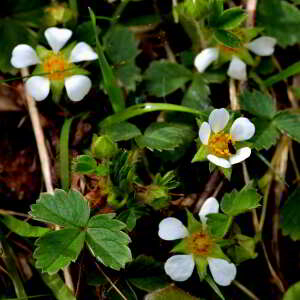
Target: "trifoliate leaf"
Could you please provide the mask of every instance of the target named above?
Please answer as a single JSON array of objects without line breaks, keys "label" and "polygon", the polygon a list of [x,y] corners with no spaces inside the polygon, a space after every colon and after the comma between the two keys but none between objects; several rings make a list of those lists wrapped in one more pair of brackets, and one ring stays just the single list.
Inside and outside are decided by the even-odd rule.
[{"label": "trifoliate leaf", "polygon": [[207,222],[208,228],[211,234],[216,237],[218,238],[222,238],[227,232],[231,224],[232,218],[224,214],[216,213],[211,214],[207,215]]},{"label": "trifoliate leaf", "polygon": [[158,262],[151,257],[150,256],[140,255],[126,268],[127,270],[126,274],[129,282],[136,287],[142,290],[149,292],[162,288],[166,287],[169,282],[168,278],[166,275],[162,264]]},{"label": "trifoliate leaf", "polygon": [[194,108],[200,110],[206,109],[211,106],[211,101],[209,97],[210,93],[210,91],[209,87],[205,82],[202,76],[202,75],[197,73],[194,80],[193,80],[184,96],[184,97],[181,104],[188,107]]},{"label": "trifoliate leaf", "polygon": [[300,299],[300,282],[297,282],[289,287],[287,291],[285,293],[283,297],[283,300],[296,300]]},{"label": "trifoliate leaf", "polygon": [[173,285],[170,285],[169,287],[162,289],[157,290],[151,293],[146,295],[144,299],[147,300],[167,300],[165,299],[172,300],[202,300],[199,298],[197,298],[189,294]]},{"label": "trifoliate leaf", "polygon": [[177,147],[185,143],[190,143],[195,135],[194,131],[193,131],[191,126],[183,124],[177,123],[167,123],[162,122],[158,123],[152,123],[146,130],[143,135],[136,138],[137,145],[141,148],[146,147],[152,150],[172,150]]},{"label": "trifoliate leaf", "polygon": [[159,97],[163,97],[173,92],[184,85],[188,81],[192,79],[192,72],[183,66],[179,64],[173,63],[163,60],[159,61],[153,61],[150,66],[145,72],[146,88],[150,94]]},{"label": "trifoliate leaf", "polygon": [[300,143],[300,114],[292,113],[291,113],[287,111],[283,111],[281,112],[280,112],[275,116],[274,123],[277,127],[279,130],[288,135],[293,139]]},{"label": "trifoliate leaf", "polygon": [[282,222],[281,223],[281,227],[284,235],[288,235],[294,240],[299,240],[300,238],[300,218],[299,211],[300,205],[299,207],[300,201],[299,202],[300,194],[300,188],[297,188],[289,197],[287,201],[282,209],[280,213]]},{"label": "trifoliate leaf", "polygon": [[261,196],[257,193],[255,189],[246,186],[240,191],[238,191],[234,190],[233,192],[225,194],[221,202],[221,208],[225,214],[229,215],[230,216],[235,216],[246,212],[251,209],[258,207]]},{"label": "trifoliate leaf", "polygon": [[102,133],[108,135],[115,142],[129,140],[142,134],[138,127],[128,122],[121,122],[119,123],[115,123],[110,126],[102,128]]},{"label": "trifoliate leaf", "polygon": [[33,255],[36,260],[36,267],[41,268],[43,272],[47,272],[51,274],[55,273],[59,270],[69,265],[71,261],[75,261],[77,258],[84,244],[86,233],[87,232],[81,231],[77,228],[69,228],[51,232],[44,235],[35,242],[37,247]]},{"label": "trifoliate leaf", "polygon": [[265,0],[263,1],[259,1],[257,8],[257,26],[263,27],[265,30],[265,34],[276,38],[279,45],[283,47],[292,46],[300,41],[300,33],[299,29],[300,25],[300,10],[293,5],[285,1],[279,0]]},{"label": "trifoliate leaf", "polygon": [[276,104],[274,100],[269,96],[257,91],[249,92],[251,91],[245,91],[240,97],[240,103],[243,109],[256,116],[269,119],[272,119],[276,113]]},{"label": "trifoliate leaf", "polygon": [[12,216],[8,215],[3,215],[0,219],[1,222],[13,232],[21,236],[28,237],[39,237],[43,235],[48,232],[49,232],[49,228],[37,226],[33,226],[28,223],[24,221],[19,220],[16,218]]},{"label": "trifoliate leaf", "polygon": [[217,27],[222,29],[229,30],[233,29],[239,26],[247,17],[247,15],[244,10],[238,7],[234,7],[224,11],[217,21]]},{"label": "trifoliate leaf", "polygon": [[239,37],[231,32],[221,29],[217,29],[214,33],[214,35],[218,42],[222,43],[223,44],[228,47],[235,48],[239,47],[241,45],[241,41]]},{"label": "trifoliate leaf", "polygon": [[64,190],[56,189],[54,194],[46,193],[41,193],[37,203],[32,205],[30,214],[34,219],[62,226],[75,227],[77,228],[86,226],[90,215],[90,209],[88,203],[81,194],[77,191],[71,189],[67,194]]},{"label": "trifoliate leaf", "polygon": [[88,223],[86,241],[89,248],[93,255],[101,262],[105,265],[116,270],[120,270],[128,262],[132,259],[130,250],[127,246],[130,241],[129,236],[120,230],[126,227],[126,225],[120,221],[113,219],[113,214],[104,214],[102,215],[97,215],[91,218]]},{"label": "trifoliate leaf", "polygon": [[263,149],[267,150],[272,146],[276,144],[278,138],[279,138],[280,134],[273,121],[261,118],[256,118],[251,120],[255,126],[255,135],[248,141],[252,143],[252,144],[255,149],[259,151]]}]

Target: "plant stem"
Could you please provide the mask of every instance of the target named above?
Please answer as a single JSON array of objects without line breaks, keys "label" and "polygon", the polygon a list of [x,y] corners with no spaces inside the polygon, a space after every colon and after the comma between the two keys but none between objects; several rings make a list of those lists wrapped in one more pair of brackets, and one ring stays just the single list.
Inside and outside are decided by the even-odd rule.
[{"label": "plant stem", "polygon": [[257,296],[242,284],[236,280],[233,280],[232,284],[233,283],[235,285],[250,298],[254,300],[260,300]]},{"label": "plant stem", "polygon": [[[42,127],[40,122],[39,115],[35,100],[29,94],[25,92],[25,96],[32,125],[35,136],[39,156],[41,165],[41,168],[47,192],[53,195],[54,191],[51,176],[51,172],[50,161],[48,153],[46,146],[45,139]],[[63,270],[66,285],[70,288],[72,292],[74,292],[74,288],[71,276],[68,267]],[[29,73],[27,68],[21,68],[21,75],[27,77]],[[59,226],[56,226],[55,230],[59,230]]]}]

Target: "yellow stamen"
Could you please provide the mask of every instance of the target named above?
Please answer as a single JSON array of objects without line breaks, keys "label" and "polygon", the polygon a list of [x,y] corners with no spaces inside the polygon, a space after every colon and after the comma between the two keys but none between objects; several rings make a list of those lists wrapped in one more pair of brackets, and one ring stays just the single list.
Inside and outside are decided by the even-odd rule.
[{"label": "yellow stamen", "polygon": [[43,65],[43,71],[48,74],[46,74],[46,78],[47,77],[51,80],[64,80],[64,78],[71,76],[71,71],[67,71],[71,69],[71,64],[65,59],[63,55],[59,53],[57,54],[53,53],[44,60]]},{"label": "yellow stamen", "polygon": [[233,146],[235,143],[232,139],[231,135],[227,133],[221,132],[213,134],[212,134],[209,139],[208,144],[211,153],[219,157],[227,158],[231,156],[232,154],[229,149],[228,146],[228,144],[230,141]]},{"label": "yellow stamen", "polygon": [[208,233],[204,231],[202,231],[194,233],[186,238],[187,247],[190,253],[200,256],[202,256],[206,257],[210,255],[212,250],[215,246],[215,241]]}]

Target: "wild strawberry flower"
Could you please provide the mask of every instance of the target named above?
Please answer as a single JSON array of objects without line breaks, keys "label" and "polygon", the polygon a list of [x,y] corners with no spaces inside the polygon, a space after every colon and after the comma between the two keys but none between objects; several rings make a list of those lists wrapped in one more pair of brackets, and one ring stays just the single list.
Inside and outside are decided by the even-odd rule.
[{"label": "wild strawberry flower", "polygon": [[251,153],[251,148],[247,147],[243,147],[236,150],[235,145],[237,143],[243,141],[250,139],[255,134],[255,126],[249,119],[242,117],[237,118],[233,123],[229,131],[224,130],[228,123],[230,117],[228,111],[223,108],[219,109],[215,109],[210,113],[208,121],[201,124],[199,131],[199,137],[202,144],[206,146],[208,154],[206,158],[215,165],[225,168],[230,168],[232,165],[243,161],[249,157]]},{"label": "wild strawberry flower", "polygon": [[210,235],[207,229],[207,215],[213,213],[218,213],[219,209],[219,203],[215,198],[211,197],[205,201],[200,210],[199,215],[201,222],[198,226],[195,227],[195,220],[193,223],[192,230],[185,227],[180,220],[172,217],[168,217],[162,220],[159,225],[159,230],[158,234],[161,239],[169,241],[179,239],[183,239],[180,247],[176,246],[173,250],[174,252],[176,248],[187,254],[175,255],[170,257],[166,262],[164,266],[165,272],[170,276],[172,280],[179,281],[185,281],[192,275],[195,265],[197,265],[198,272],[202,273],[203,278],[205,278],[207,266],[208,265],[213,278],[218,285],[227,286],[235,279],[237,271],[236,267],[233,263],[229,263],[226,257],[217,244],[215,239]]},{"label": "wild strawberry flower", "polygon": [[[85,74],[88,72],[73,64],[84,61],[91,61],[97,59],[97,55],[89,45],[84,42],[80,42],[70,51],[67,46],[62,52],[61,50],[72,35],[72,31],[68,29],[52,27],[45,30],[44,34],[46,39],[52,50],[52,52],[39,45],[36,52],[31,46],[24,44],[17,45],[12,52],[11,64],[16,68],[22,68],[34,65],[38,65],[30,78],[26,81],[25,86],[27,91],[35,100],[40,101],[45,99],[48,95],[51,87],[54,98],[60,98],[64,85],[66,89],[68,97],[73,101],[79,101],[83,99],[89,91],[91,87],[91,81]],[[33,75],[36,73],[45,73],[45,76]]]},{"label": "wild strawberry flower", "polygon": [[[262,36],[245,45],[246,49],[247,48],[257,55],[262,56],[269,56],[273,54],[276,43],[276,39],[268,36]],[[197,70],[201,73],[205,71],[208,66],[219,58],[220,51],[219,48],[206,48],[199,53],[194,60],[194,64]],[[233,55],[227,71],[227,75],[233,79],[242,80],[246,80],[247,78],[246,64],[237,56]]]}]

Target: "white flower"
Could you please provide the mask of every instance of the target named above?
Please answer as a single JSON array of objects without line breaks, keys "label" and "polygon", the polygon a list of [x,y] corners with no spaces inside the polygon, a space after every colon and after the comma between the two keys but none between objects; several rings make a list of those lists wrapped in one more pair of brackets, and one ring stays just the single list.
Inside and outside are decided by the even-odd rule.
[{"label": "white flower", "polygon": [[[192,252],[191,254],[175,255],[169,258],[164,265],[165,272],[175,281],[185,281],[192,275],[195,265],[194,254]],[[233,263],[229,263],[227,260],[211,257],[206,257],[210,271],[216,283],[222,286],[226,286],[231,284],[232,280],[234,280],[237,272],[236,267]],[[177,218],[169,217],[164,219],[160,222],[158,235],[165,240],[174,240],[188,237],[189,233],[186,227]],[[219,210],[219,204],[215,198],[211,197],[206,200],[199,213],[200,219],[205,226],[207,220],[206,216],[211,213],[217,213]]]},{"label": "white flower", "polygon": [[44,100],[48,95],[50,91],[50,85],[51,81],[63,81],[69,98],[73,101],[81,101],[91,88],[91,81],[87,76],[78,74],[72,74],[72,64],[83,61],[89,61],[97,59],[97,55],[89,45],[83,42],[78,43],[71,52],[68,60],[59,52],[65,45],[72,35],[72,30],[52,27],[45,30],[44,34],[47,41],[53,51],[47,58],[40,59],[34,49],[28,45],[24,44],[17,45],[13,50],[12,54],[11,63],[15,68],[23,68],[33,65],[40,64],[45,72],[45,76],[32,76],[26,81],[25,85],[27,92],[31,95],[38,101]]},{"label": "white flower", "polygon": [[232,165],[243,161],[249,157],[251,153],[251,149],[248,147],[243,147],[235,151],[234,144],[237,142],[250,139],[255,134],[255,127],[253,123],[249,121],[249,119],[242,117],[237,118],[233,123],[228,134],[223,131],[229,120],[229,114],[227,110],[223,108],[220,109],[215,109],[210,113],[208,121],[201,124],[199,131],[199,137],[202,143],[208,147],[208,152],[207,159],[211,162],[223,168],[230,168]]},{"label": "white flower", "polygon": [[[273,54],[276,42],[276,39],[268,36],[262,36],[245,45],[246,47],[254,53],[260,56],[269,56]],[[217,60],[219,56],[219,48],[208,48],[203,50],[197,55],[195,59],[194,64],[196,68],[200,72],[204,72],[207,67],[213,62]],[[247,78],[246,64],[238,57],[233,55],[227,72],[228,76],[234,79],[241,80],[246,80]]]}]

